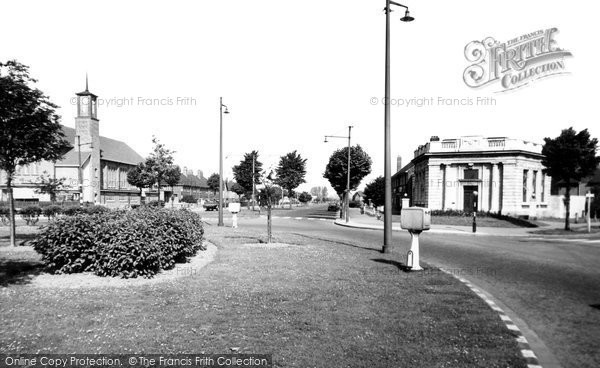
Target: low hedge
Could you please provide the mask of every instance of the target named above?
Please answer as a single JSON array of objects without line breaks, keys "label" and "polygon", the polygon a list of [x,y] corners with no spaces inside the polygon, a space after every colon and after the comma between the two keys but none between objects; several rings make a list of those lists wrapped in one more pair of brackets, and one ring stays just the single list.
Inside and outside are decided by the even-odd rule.
[{"label": "low hedge", "polygon": [[27,225],[35,225],[39,221],[39,217],[42,213],[42,208],[38,207],[40,206],[29,206],[22,208],[19,212],[19,213],[24,220],[25,220]]},{"label": "low hedge", "polygon": [[177,263],[182,263],[202,249],[203,229],[199,215],[183,210],[156,209],[142,207],[129,211],[114,211],[91,214],[79,213],[72,216],[61,217],[45,226],[32,244],[35,250],[40,254],[49,271],[56,273],[72,273],[90,271],[100,276],[117,276],[125,278],[142,277],[151,277],[160,271],[172,268]]}]

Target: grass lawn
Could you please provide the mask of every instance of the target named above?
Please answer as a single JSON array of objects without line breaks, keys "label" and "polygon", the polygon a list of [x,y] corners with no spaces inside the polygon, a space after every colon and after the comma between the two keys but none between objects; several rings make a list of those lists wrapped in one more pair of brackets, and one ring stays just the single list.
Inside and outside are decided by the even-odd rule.
[{"label": "grass lawn", "polygon": [[592,223],[591,227],[591,231],[589,234],[587,230],[587,225],[575,224],[571,224],[571,229],[568,231],[563,228],[544,229],[538,230],[530,231],[531,234],[546,235],[553,235],[571,238],[592,239],[600,239],[600,225]]},{"label": "grass lawn", "polygon": [[[240,353],[272,353],[275,367],[526,367],[525,362],[520,356],[513,333],[506,328],[496,313],[465,286],[450,276],[431,269],[420,273],[406,273],[395,255],[381,254],[375,245],[324,242],[299,236],[275,234],[275,241],[292,244],[288,246],[258,244],[265,239],[263,235],[242,230],[207,226],[206,235],[219,248],[214,261],[203,268],[172,281],[128,288],[52,289],[38,288],[28,285],[27,276],[8,278],[0,290],[0,353],[131,353],[227,353],[236,347]],[[35,265],[39,257],[28,247],[12,250],[0,249],[1,261]]]}]

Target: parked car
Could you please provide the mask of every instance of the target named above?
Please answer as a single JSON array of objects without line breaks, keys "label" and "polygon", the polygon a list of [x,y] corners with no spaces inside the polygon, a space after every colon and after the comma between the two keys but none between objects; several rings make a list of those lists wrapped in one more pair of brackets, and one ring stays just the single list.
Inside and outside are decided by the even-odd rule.
[{"label": "parked car", "polygon": [[214,211],[218,210],[218,201],[207,201],[203,204],[203,208],[207,211]]}]

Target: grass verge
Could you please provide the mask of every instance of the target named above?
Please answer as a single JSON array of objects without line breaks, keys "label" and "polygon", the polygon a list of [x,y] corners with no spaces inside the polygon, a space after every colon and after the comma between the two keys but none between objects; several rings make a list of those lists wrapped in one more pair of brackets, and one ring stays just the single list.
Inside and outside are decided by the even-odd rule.
[{"label": "grass verge", "polygon": [[276,367],[526,367],[520,356],[514,336],[488,306],[457,280],[440,272],[406,273],[395,255],[382,254],[367,245],[333,243],[291,234],[275,236],[275,241],[293,245],[252,247],[245,244],[265,242],[263,233],[207,226],[206,237],[220,248],[214,261],[201,269],[167,284],[158,284],[131,289],[107,289],[51,290],[36,288],[23,283],[2,287],[0,298],[3,312],[0,318],[0,353],[50,352],[57,353],[135,352],[140,353],[225,353],[236,347],[240,353],[272,353]]}]

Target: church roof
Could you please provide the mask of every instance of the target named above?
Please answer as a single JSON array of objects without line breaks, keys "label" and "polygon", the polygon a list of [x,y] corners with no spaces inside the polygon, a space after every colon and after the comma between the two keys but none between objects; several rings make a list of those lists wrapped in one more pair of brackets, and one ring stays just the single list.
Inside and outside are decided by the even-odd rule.
[{"label": "church roof", "polygon": [[[145,159],[124,142],[101,136],[100,137],[101,160],[134,165],[145,160]],[[72,164],[77,165],[78,161],[78,150],[76,146],[67,153],[61,161],[56,164],[61,165],[66,165],[68,166]],[[71,142],[75,142],[75,130],[76,129],[64,126],[62,128],[67,141]],[[85,162],[86,156],[82,151],[82,162]]]}]

